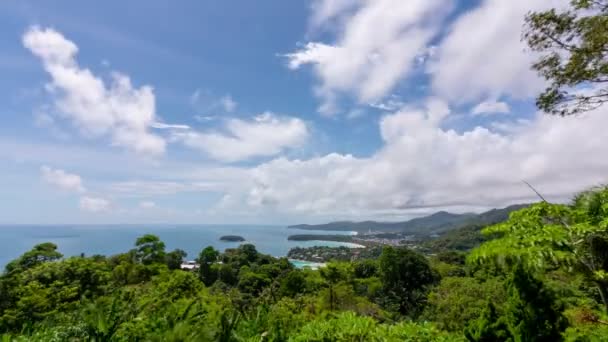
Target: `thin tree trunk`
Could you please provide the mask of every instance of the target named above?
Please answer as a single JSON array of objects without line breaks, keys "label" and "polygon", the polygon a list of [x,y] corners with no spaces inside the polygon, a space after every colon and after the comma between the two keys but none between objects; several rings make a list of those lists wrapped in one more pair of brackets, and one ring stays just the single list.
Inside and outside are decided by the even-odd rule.
[{"label": "thin tree trunk", "polygon": [[599,282],[596,282],[600,295],[601,298],[604,305],[605,312],[608,314],[608,285],[601,281],[597,281]]},{"label": "thin tree trunk", "polygon": [[334,309],[334,305],[333,305],[334,300],[333,296],[334,298],[333,291],[333,285],[330,285],[329,289],[330,293],[330,311],[333,311]]}]

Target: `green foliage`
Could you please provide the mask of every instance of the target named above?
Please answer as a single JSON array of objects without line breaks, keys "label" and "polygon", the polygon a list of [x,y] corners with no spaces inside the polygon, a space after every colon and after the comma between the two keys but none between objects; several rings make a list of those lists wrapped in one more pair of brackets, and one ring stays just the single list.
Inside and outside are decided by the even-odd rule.
[{"label": "green foliage", "polygon": [[184,251],[180,249],[177,249],[171,252],[170,252],[165,255],[165,261],[166,263],[168,268],[172,270],[180,269],[183,262],[187,255],[188,254]]},{"label": "green foliage", "polygon": [[378,263],[374,260],[363,260],[354,263],[354,276],[357,278],[369,278],[378,275]]},{"label": "green foliage", "polygon": [[562,304],[558,301],[553,292],[520,265],[518,265],[514,270],[507,282],[509,297],[506,308],[506,314],[510,330],[516,341],[559,341],[561,338],[561,333],[567,327],[567,322],[565,318],[562,314],[563,308]]},{"label": "green foliage", "polygon": [[57,247],[55,244],[47,242],[35,246],[29,251],[24,254],[19,258],[7,264],[5,269],[6,273],[18,272],[23,271],[45,262],[54,261],[59,259],[64,256],[57,251]]},{"label": "green foliage", "polygon": [[465,330],[465,336],[470,341],[483,342],[506,341],[512,341],[512,336],[510,332],[506,321],[506,317],[500,317],[493,302],[488,302],[487,306],[478,319],[473,322]]},{"label": "green foliage", "polygon": [[321,269],[320,272],[321,276],[325,281],[328,287],[328,296],[329,310],[334,310],[336,303],[337,297],[336,299],[335,287],[337,283],[345,278],[345,274],[341,268],[336,264],[330,264],[326,267]]},{"label": "green foliage", "polygon": [[567,328],[567,319],[562,315],[563,307],[552,291],[536,278],[521,265],[517,265],[506,283],[508,290],[508,299],[502,308],[497,308],[493,302],[489,301],[483,313],[465,329],[465,334],[468,340],[475,341],[562,341],[562,332]]},{"label": "green foliage", "polygon": [[536,270],[544,270],[550,267],[565,267],[574,272],[580,273],[595,283],[607,311],[608,308],[608,231],[608,188],[604,187],[582,193],[568,206],[543,202],[513,213],[508,221],[485,229],[485,234],[499,234],[503,237],[485,243],[470,254],[468,260],[473,263],[482,263],[494,261],[507,266],[521,262],[528,268]]},{"label": "green foliage", "polygon": [[293,272],[289,272],[281,281],[280,292],[283,296],[294,297],[299,294],[304,293],[306,289],[305,277],[302,271],[294,270]]},{"label": "green foliage", "polygon": [[139,262],[148,265],[154,263],[161,263],[164,261],[165,253],[165,244],[161,241],[160,241],[159,237],[151,234],[147,234],[137,239],[135,244],[137,248],[135,256]]},{"label": "green foliage", "polygon": [[434,273],[425,257],[407,248],[399,248],[385,247],[379,261],[380,265],[380,276],[386,296],[386,301],[385,306],[395,305],[399,313],[406,315],[415,316],[420,310],[426,301],[426,297],[429,286],[437,282],[438,274]]},{"label": "green foliage", "polygon": [[587,342],[604,341],[608,335],[608,318],[606,315],[589,308],[590,307],[582,306],[566,310],[565,314],[568,318],[571,324],[571,326],[567,328],[563,336],[565,341],[570,342]]},{"label": "green foliage", "polygon": [[335,319],[324,319],[316,320],[304,326],[300,331],[289,338],[289,341],[297,342],[300,341],[313,342],[317,341],[321,342],[330,341],[371,341],[415,341],[419,342],[430,341],[463,341],[464,339],[457,335],[452,335],[442,332],[430,324],[403,323],[395,325],[391,325],[379,324],[374,320],[370,318],[357,316],[352,313],[345,313],[337,315]]},{"label": "green foliage", "polygon": [[504,287],[503,280],[499,278],[490,278],[481,280],[476,278],[464,277],[449,277],[442,279],[440,284],[432,290],[428,298],[428,305],[425,309],[423,317],[436,323],[439,328],[451,331],[462,331],[469,323],[478,319],[486,309],[488,301],[492,301],[495,306],[503,306],[506,296],[506,291]]},{"label": "green foliage", "polygon": [[[220,252],[211,247],[204,248],[198,256],[199,270],[189,271],[178,269],[186,253],[178,249],[166,254],[163,242],[151,234],[137,239],[135,250],[109,257],[97,256],[62,259],[54,244],[41,244],[11,263],[0,277],[0,335],[6,341],[353,341],[465,341],[465,335],[471,341],[592,341],[601,339],[606,316],[598,312],[599,286],[603,280],[601,272],[606,266],[605,232],[608,213],[608,197],[604,188],[580,194],[570,206],[539,204],[512,214],[507,223],[486,229],[496,237],[471,253],[464,264],[465,252],[442,249],[427,257],[406,248],[385,247],[378,258],[379,248],[361,251],[366,257],[355,261],[331,262],[319,270],[296,270],[286,258],[279,259],[258,253],[254,246],[246,245]],[[595,272],[583,266],[592,262]]]},{"label": "green foliage", "polygon": [[608,0],[571,0],[571,7],[563,12],[553,9],[541,12],[532,12],[526,18],[526,25],[523,37],[533,51],[539,52],[542,56],[532,66],[542,76],[550,82],[550,86],[537,98],[538,107],[550,114],[566,115],[573,114],[597,108],[608,100],[608,62],[606,58],[608,47]]},{"label": "green foliage", "polygon": [[214,265],[217,261],[220,253],[212,247],[208,246],[200,252],[199,256],[197,260],[199,267],[198,271],[201,279],[208,286],[212,284],[217,280],[218,276],[218,269]]},{"label": "green foliage", "polygon": [[490,237],[482,234],[481,230],[483,226],[472,225],[453,230],[446,233],[435,239],[427,241],[423,245],[424,247],[432,252],[455,250],[456,251],[468,251],[486,241],[490,240]]}]

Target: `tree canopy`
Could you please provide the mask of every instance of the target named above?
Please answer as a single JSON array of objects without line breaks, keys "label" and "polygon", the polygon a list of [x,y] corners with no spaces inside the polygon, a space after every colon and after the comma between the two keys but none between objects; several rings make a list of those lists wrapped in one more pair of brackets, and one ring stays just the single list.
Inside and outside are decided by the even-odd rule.
[{"label": "tree canopy", "polygon": [[529,13],[527,17],[523,37],[532,51],[539,53],[540,57],[533,65],[534,69],[549,82],[549,86],[537,99],[537,107],[548,113],[562,115],[574,114],[595,109],[608,101],[608,0],[571,0],[571,7],[563,10],[551,9],[546,11]]}]

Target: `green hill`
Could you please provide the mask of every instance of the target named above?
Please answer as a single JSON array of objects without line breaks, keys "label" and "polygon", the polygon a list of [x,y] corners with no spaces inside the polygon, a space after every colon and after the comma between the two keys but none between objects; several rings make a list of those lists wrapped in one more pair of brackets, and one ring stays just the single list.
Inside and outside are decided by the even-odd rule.
[{"label": "green hill", "polygon": [[410,234],[440,234],[447,231],[467,226],[476,225],[483,226],[499,222],[506,220],[511,212],[522,208],[528,206],[528,204],[519,204],[500,209],[494,209],[478,214],[471,213],[457,214],[441,211],[428,216],[413,219],[401,222],[388,222],[366,221],[361,222],[341,221],[315,225],[302,224],[289,226],[288,228],[295,229],[337,231],[353,231],[364,233],[369,231],[376,232],[396,232]]}]

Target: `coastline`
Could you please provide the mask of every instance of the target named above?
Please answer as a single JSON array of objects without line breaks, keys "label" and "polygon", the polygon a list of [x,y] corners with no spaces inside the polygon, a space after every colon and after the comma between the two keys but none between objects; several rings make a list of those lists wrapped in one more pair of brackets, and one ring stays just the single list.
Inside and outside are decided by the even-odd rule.
[{"label": "coastline", "polygon": [[300,269],[308,267],[312,269],[313,270],[326,266],[326,262],[312,262],[304,260],[294,259],[288,259],[289,262],[297,268]]}]

